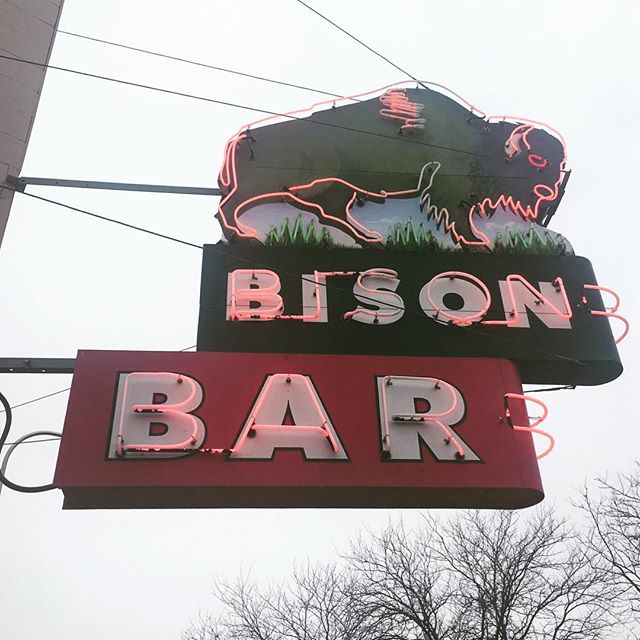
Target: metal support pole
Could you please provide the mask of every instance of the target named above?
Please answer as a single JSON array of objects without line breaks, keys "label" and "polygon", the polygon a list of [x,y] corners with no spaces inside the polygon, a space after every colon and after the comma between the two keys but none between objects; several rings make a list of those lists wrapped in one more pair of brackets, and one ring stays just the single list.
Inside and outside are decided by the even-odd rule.
[{"label": "metal support pole", "polygon": [[65,187],[93,189],[165,193],[196,195],[218,196],[222,195],[219,188],[207,187],[199,187],[130,183],[110,182],[48,178],[7,176],[7,183],[12,185],[19,191],[24,192],[28,185]]},{"label": "metal support pole", "polygon": [[72,374],[74,371],[76,358],[0,358],[0,373],[41,373]]}]

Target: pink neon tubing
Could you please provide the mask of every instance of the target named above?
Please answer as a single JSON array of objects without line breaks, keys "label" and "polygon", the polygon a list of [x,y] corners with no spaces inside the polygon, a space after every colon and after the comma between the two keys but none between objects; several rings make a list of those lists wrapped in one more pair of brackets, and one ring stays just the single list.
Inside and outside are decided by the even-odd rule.
[{"label": "pink neon tubing", "polygon": [[[225,148],[223,165],[220,172],[220,181],[223,186],[228,187],[233,184],[231,191],[219,204],[218,217],[225,228],[234,232],[240,237],[257,238],[257,231],[237,220],[237,213],[248,201],[240,204],[234,212],[235,227],[229,224],[223,209],[224,205],[236,193],[238,185],[235,164],[235,148],[239,142],[247,137],[245,132],[249,131],[251,127],[273,120],[306,112],[313,112],[316,108],[327,105],[334,105],[338,102],[354,101],[381,92],[396,91],[403,85],[413,84],[412,81],[402,81],[370,91],[357,94],[337,100],[333,99],[320,101],[307,108],[298,109],[279,115],[261,118],[242,127],[228,142]],[[516,130],[530,128],[521,136],[529,150],[530,146],[526,137],[534,125],[548,130],[560,139],[563,150],[563,157],[559,167],[559,174],[563,171],[567,161],[566,144],[563,137],[557,130],[542,122],[516,116],[489,116],[477,107],[443,85],[431,82],[424,83],[444,90],[470,109],[472,113],[476,111],[489,122],[509,120],[528,123],[524,125],[520,124],[512,133],[507,143],[511,141]],[[477,206],[484,216],[486,206],[496,208],[501,204],[526,218],[531,217],[537,220],[540,203],[557,197],[562,179],[560,175],[552,190],[544,185],[536,185],[533,191],[539,199],[533,209],[529,206],[525,207],[518,201],[514,201],[511,196],[501,195],[494,203],[490,198],[486,198]],[[482,242],[472,241],[458,234],[455,227],[452,232],[456,241],[471,246],[485,246],[490,243],[485,234],[477,235],[475,225],[471,224],[472,232],[478,237],[484,236]],[[539,187],[546,187],[553,196],[541,196]],[[355,233],[362,240],[368,242],[377,242],[377,239],[366,239]],[[475,204],[469,211],[470,222],[476,206]],[[309,207],[314,203],[304,203]],[[455,223],[450,223],[454,228]]]},{"label": "pink neon tubing", "polygon": [[[452,320],[454,324],[461,326],[469,326],[476,320],[478,320],[486,314],[491,304],[491,296],[489,291],[485,284],[481,280],[469,273],[458,271],[448,271],[439,274],[430,280],[427,286],[427,297],[430,305],[436,312],[436,318],[440,313],[446,318]],[[479,285],[485,295],[486,301],[485,305],[481,310],[474,314],[463,318],[458,316],[453,315],[437,307],[433,301],[430,292],[432,283],[438,279],[451,276],[454,278],[456,277],[465,278]]]},{"label": "pink neon tubing", "polygon": [[[261,302],[269,300],[269,296],[278,294],[279,277],[276,273],[268,270],[254,269],[234,270],[231,275],[231,285],[232,289],[230,309],[230,320],[262,320],[266,321],[278,319],[309,321],[316,320],[321,316],[320,297],[320,277],[343,276],[351,276],[356,272],[346,272],[340,271],[324,272],[314,271],[314,284],[316,303],[316,311],[310,315],[291,315],[283,314],[284,307],[282,299],[278,306],[265,309],[260,308],[238,311],[236,307],[238,303],[253,301]],[[236,289],[235,276],[241,273],[257,273],[274,276],[277,281],[274,285],[260,289]]]},{"label": "pink neon tubing", "polygon": [[[278,294],[280,281],[278,276],[275,272],[264,269],[234,270],[231,274],[231,291],[230,320],[271,320],[277,317],[283,309],[283,300]],[[273,285],[258,289],[237,289],[236,284],[236,274],[249,274],[247,273],[273,276],[275,280]],[[238,303],[247,302],[247,301],[266,302],[270,301],[270,296],[278,296],[280,301],[276,307],[251,309],[240,311],[237,310]]]},{"label": "pink neon tubing", "polygon": [[347,221],[364,233],[372,236],[371,240],[382,242],[384,239],[383,235],[379,232],[368,228],[357,220],[351,213],[351,209],[357,198],[357,194],[355,191],[345,208]]},{"label": "pink neon tubing", "polygon": [[619,344],[627,335],[630,329],[630,324],[626,318],[616,313],[620,304],[620,297],[615,291],[609,288],[596,285],[585,284],[584,289],[603,291],[610,294],[614,297],[615,303],[613,307],[605,311],[593,310],[588,310],[592,315],[618,319],[622,321],[625,327],[623,333],[615,340],[615,344]]},{"label": "pink neon tubing", "polygon": [[389,381],[394,380],[408,380],[421,382],[428,381],[433,381],[437,386],[445,385],[451,394],[453,400],[453,404],[451,408],[445,412],[438,414],[403,414],[403,416],[414,418],[424,418],[426,422],[432,422],[445,433],[448,439],[454,446],[457,450],[460,457],[464,457],[464,450],[460,445],[458,440],[446,426],[434,418],[443,418],[452,413],[457,407],[458,400],[452,385],[439,379],[408,376],[385,376],[382,380],[382,400],[384,419],[383,450],[389,453],[391,436],[387,424],[389,420],[389,416],[386,398],[386,388]]},{"label": "pink neon tubing", "polygon": [[533,166],[537,168],[544,168],[548,165],[548,161],[542,157],[537,154],[529,154],[528,158],[528,162]]},{"label": "pink neon tubing", "polygon": [[[366,293],[374,294],[378,291],[365,286],[362,283],[362,278],[368,276],[377,277],[392,280],[397,278],[398,274],[396,271],[390,269],[380,268],[373,268],[360,273],[357,279],[357,283]],[[386,311],[375,311],[363,308],[347,312],[344,314],[343,319],[347,320],[360,313],[378,318],[379,317],[392,317],[398,314],[399,309]]]},{"label": "pink neon tubing", "polygon": [[424,108],[423,104],[411,102],[406,95],[406,89],[392,89],[379,97],[379,102],[388,108],[378,110],[379,114],[383,117],[390,119],[400,120],[403,124],[401,129],[424,129],[425,119],[420,117],[421,113]]},{"label": "pink neon tubing", "polygon": [[314,271],[314,284],[316,304],[316,311],[310,315],[284,315],[276,316],[280,319],[286,319],[306,321],[318,320],[321,314],[320,297],[320,282],[319,277],[348,276],[354,275],[356,273],[351,271],[347,272],[341,271],[324,272]]},{"label": "pink neon tubing", "polygon": [[520,431],[539,434],[549,439],[549,444],[546,450],[537,456],[538,461],[539,460],[547,456],[553,449],[555,445],[555,440],[548,432],[538,429],[537,426],[543,422],[548,417],[548,409],[545,403],[531,396],[520,394],[508,393],[504,395],[507,400],[507,416],[510,420],[510,411],[508,407],[508,398],[519,399],[526,401],[530,401],[535,403],[542,408],[543,413],[531,426],[512,425],[512,428],[516,431]]},{"label": "pink neon tubing", "polygon": [[[126,376],[123,395],[126,397],[129,383],[132,376],[159,377],[176,376],[176,383],[183,383],[188,381],[191,385],[191,393],[188,398],[177,404],[171,405],[171,409],[161,409],[162,405],[152,404],[146,404],[132,405],[129,410],[136,413],[148,410],[154,413],[172,415],[190,415],[187,412],[177,411],[176,407],[183,407],[192,401],[197,392],[196,383],[190,378],[167,372],[132,372]],[[195,417],[189,416],[193,427],[192,435],[183,442],[170,445],[125,445],[122,431],[125,411],[124,402],[121,411],[119,428],[116,438],[116,455],[121,456],[128,451],[138,452],[187,450],[194,450],[187,445],[196,443],[197,423]]]},{"label": "pink neon tubing", "polygon": [[[273,429],[271,430],[282,429],[292,430],[298,428],[303,431],[308,431],[310,430],[322,432],[328,441],[334,453],[338,453],[338,447],[333,435],[329,429],[323,413],[313,389],[311,386],[307,377],[300,374],[272,374],[267,384],[261,393],[254,410],[250,416],[249,421],[249,427],[245,429],[241,439],[231,451],[235,453],[240,451],[251,429]],[[302,426],[294,425],[290,426],[284,425],[264,425],[256,424],[255,416],[259,411],[275,379],[299,379],[303,381],[313,401],[314,407],[323,426]]]},{"label": "pink neon tubing", "polygon": [[520,318],[520,313],[516,305],[515,296],[511,283],[518,280],[544,304],[549,306],[553,313],[566,320],[570,320],[573,316],[564,285],[563,281],[559,276],[555,279],[558,283],[563,298],[563,302],[567,311],[563,312],[556,307],[531,285],[523,276],[516,274],[509,274],[506,279],[509,293],[509,297],[512,307],[512,319],[503,320],[495,320],[491,321],[487,320],[482,321],[482,324],[489,325],[503,325],[510,326],[518,323]]}]

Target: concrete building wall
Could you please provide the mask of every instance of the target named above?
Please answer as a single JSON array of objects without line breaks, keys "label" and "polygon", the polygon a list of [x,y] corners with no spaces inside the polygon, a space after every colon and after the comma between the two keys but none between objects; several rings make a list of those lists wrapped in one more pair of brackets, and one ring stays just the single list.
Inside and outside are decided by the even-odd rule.
[{"label": "concrete building wall", "polygon": [[[14,194],[11,190],[2,187],[7,184],[7,176],[19,176],[21,171],[43,84],[46,70],[40,67],[0,58],[0,245],[3,237]],[[13,57],[35,62],[48,63],[64,0],[0,0],[0,55]]]}]

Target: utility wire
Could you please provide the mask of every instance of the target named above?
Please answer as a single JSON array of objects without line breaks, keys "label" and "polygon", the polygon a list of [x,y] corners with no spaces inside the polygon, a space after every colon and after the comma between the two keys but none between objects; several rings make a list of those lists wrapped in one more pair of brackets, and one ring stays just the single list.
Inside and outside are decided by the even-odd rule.
[{"label": "utility wire", "polygon": [[193,247],[202,250],[204,246],[154,231],[102,215],[77,207],[71,205],[23,191],[14,188],[9,186],[3,186],[3,187],[22,195],[65,208],[69,210],[84,214],[94,218],[113,223],[124,227],[181,244],[187,246]]},{"label": "utility wire", "polygon": [[[7,479],[4,472],[10,456],[15,449],[23,440],[35,435],[50,435],[54,436],[61,435],[56,432],[48,432],[38,431],[21,437],[14,443],[10,447],[7,453],[4,457],[0,466],[0,484],[22,493],[38,493],[52,490],[56,488],[52,483],[38,486],[25,486],[17,484]],[[0,450],[4,444],[10,431],[12,420],[12,412],[9,403],[4,395],[0,391],[0,403],[4,409],[4,426],[0,434]]]},{"label": "utility wire", "polygon": [[[17,491],[29,493],[36,493],[51,490],[55,488],[54,484],[43,485],[36,487],[26,487],[9,482],[5,475],[7,466],[12,455],[19,445],[32,442],[41,442],[49,440],[59,440],[63,434],[49,430],[37,430],[19,437],[14,443],[9,443],[9,447],[4,456],[0,465],[0,492],[4,485]],[[54,438],[49,438],[45,440],[32,441],[31,438],[42,435],[55,436]]]},{"label": "utility wire", "polygon": [[[71,387],[69,387],[29,400],[15,405],[11,405],[11,410],[31,404],[65,392],[70,391]],[[179,350],[179,352],[186,352],[192,349],[196,348],[197,345],[193,345]],[[4,413],[6,411],[4,409],[0,409],[0,413]],[[5,443],[5,447],[7,445],[13,443]]]},{"label": "utility wire", "polygon": [[416,140],[406,136],[402,137],[394,136],[313,119],[312,117],[305,118],[241,104],[163,88],[125,80],[53,65],[35,62],[0,54],[0,59],[4,59],[48,69],[52,69],[82,76],[149,90],[167,94],[250,111],[278,117],[282,117],[297,121],[303,121],[308,123],[396,141],[400,140],[404,144],[412,144],[486,159],[497,160],[494,156],[488,155],[466,150]]},{"label": "utility wire", "polygon": [[553,391],[568,390],[575,390],[577,385],[564,385],[563,386],[559,386],[547,388],[527,389],[525,393],[555,392]]},{"label": "utility wire", "polygon": [[388,58],[377,51],[324,15],[302,0],[297,0],[297,2],[305,7],[312,12],[355,41],[372,53],[386,62],[415,82],[422,86],[423,88],[428,89],[428,87],[421,81],[407,71],[396,64]]},{"label": "utility wire", "polygon": [[[485,178],[511,180],[532,180],[531,176],[514,176],[490,174],[450,173],[437,173],[438,178],[466,178],[470,179]],[[341,174],[364,174],[387,175],[406,175],[417,176],[419,172],[413,171],[402,171],[369,169],[353,168],[342,166],[340,168]],[[307,172],[311,169],[308,167],[297,167],[271,166],[256,165],[252,163],[250,167],[251,172],[259,170],[266,171],[273,170]],[[314,166],[313,171],[335,172],[337,167],[322,167]]]},{"label": "utility wire", "polygon": [[151,50],[135,47],[112,41],[102,39],[59,29],[56,33],[60,33],[78,38],[145,54],[213,70],[274,84],[307,91],[332,97],[341,99],[345,99],[348,97],[339,94],[270,78],[255,75],[222,67],[212,65],[202,62],[183,58]]},{"label": "utility wire", "polygon": [[61,437],[52,437],[48,438],[44,438],[37,440],[32,440],[21,442],[22,441],[8,442],[3,443],[2,447],[6,447],[15,445],[28,444],[32,444],[48,442],[53,441],[59,441]]},{"label": "utility wire", "polygon": [[[203,246],[162,234],[134,225],[117,220],[63,203],[29,193],[20,191],[7,187],[18,193],[31,197],[106,221],[110,222],[151,235],[203,250]],[[579,365],[585,365],[582,361],[511,339],[499,336],[471,326],[460,326],[459,328],[503,343],[512,344],[564,361],[569,361]],[[236,256],[236,260],[247,264],[254,268],[274,269],[271,265],[256,262]],[[305,279],[310,282],[324,287],[329,290],[335,290],[345,293],[344,289],[336,285],[326,283],[318,283],[314,280]],[[207,250],[216,253],[223,253],[214,245],[208,245]],[[436,318],[429,318],[441,325],[448,325],[448,321],[442,321]],[[400,310],[405,308],[387,302],[388,307]],[[299,274],[280,270],[285,275],[299,277]],[[376,300],[361,296],[362,301],[376,302]],[[416,309],[416,314],[420,311]]]},{"label": "utility wire", "polygon": [[[10,407],[12,410],[17,408],[31,404],[65,392],[69,391],[71,387],[67,387],[69,388],[62,389],[21,403],[14,405]],[[4,409],[0,409],[0,413],[4,413]]]}]

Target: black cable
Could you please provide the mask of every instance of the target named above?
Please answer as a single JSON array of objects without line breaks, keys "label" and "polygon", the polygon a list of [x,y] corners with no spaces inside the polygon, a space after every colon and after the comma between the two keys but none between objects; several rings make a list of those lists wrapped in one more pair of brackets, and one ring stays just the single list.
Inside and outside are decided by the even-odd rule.
[{"label": "black cable", "polygon": [[553,391],[568,390],[575,390],[577,385],[565,385],[561,386],[553,387],[549,388],[545,388],[531,389],[526,390],[526,393],[555,392]]},{"label": "black cable", "polygon": [[[11,412],[14,409],[28,405],[68,391],[72,388],[69,387],[17,404],[8,407]],[[59,436],[54,438],[46,438],[38,440],[34,440],[27,442],[4,442],[0,437],[0,450],[5,447],[20,444],[28,444],[46,442],[55,440],[59,440]],[[198,345],[191,345],[191,346],[178,350],[181,352],[186,352],[196,347]],[[0,409],[0,413],[6,413],[6,408]],[[4,436],[6,439],[8,432]],[[2,403],[5,408],[7,406],[3,403]]]},{"label": "black cable", "polygon": [[42,443],[52,441],[59,441],[61,437],[52,437],[50,438],[44,438],[37,440],[32,440],[25,442],[6,442],[2,444],[0,448],[11,446],[18,444],[31,444]]},{"label": "black cable", "polygon": [[302,5],[315,14],[364,47],[369,51],[389,64],[412,80],[422,86],[423,88],[428,89],[423,83],[411,74],[371,47],[345,29],[340,26],[330,19],[306,3],[302,0],[297,0],[298,3]]},{"label": "black cable", "polygon": [[[70,391],[71,387],[68,387],[33,399],[17,404],[11,406],[10,408],[13,410],[17,408],[22,407],[65,392]],[[179,350],[179,352],[184,352],[189,351],[197,347],[197,345],[193,345]],[[0,413],[4,413],[4,409],[0,409]],[[5,447],[6,446],[13,443],[5,443]]]},{"label": "black cable", "polygon": [[[1,471],[0,474],[0,483],[13,490],[24,493],[39,493],[52,490],[56,488],[53,483],[39,486],[24,486],[14,483],[7,479]],[[0,435],[0,450],[6,441],[12,422],[12,412],[9,403],[4,395],[0,391],[0,403],[3,406],[5,415],[5,424],[1,434]]]},{"label": "black cable", "polygon": [[145,89],[167,94],[255,112],[278,117],[282,117],[297,121],[303,121],[308,123],[396,141],[400,140],[405,144],[415,144],[436,149],[487,159],[496,160],[495,157],[471,151],[424,142],[413,139],[407,136],[399,137],[322,121],[285,114],[250,106],[162,88],[111,77],[48,64],[39,63],[1,54],[0,58],[48,69],[58,70],[82,76]]},{"label": "black cable", "polygon": [[[342,175],[347,174],[369,174],[392,175],[408,175],[417,176],[419,172],[415,171],[404,171],[382,170],[353,168],[341,166],[340,171]],[[460,174],[437,173],[438,178],[479,178],[488,178],[506,180],[531,180],[530,176],[487,175],[466,173]],[[265,170],[300,171],[305,172],[309,171],[309,167],[298,167],[268,166],[256,165],[252,163],[250,168],[252,172],[256,170]],[[314,171],[335,172],[337,168],[321,167],[313,166]]]},{"label": "black cable", "polygon": [[[123,222],[63,203],[7,187],[16,192],[31,197],[106,221],[110,222],[151,235],[156,236],[182,244],[203,250],[203,245],[199,245],[182,240],[127,223]],[[514,340],[492,334],[470,326],[460,326],[459,328],[502,342],[515,345],[562,360],[569,361],[581,365],[585,365],[581,361]],[[247,264],[254,268],[273,269],[270,265],[235,256],[236,260]],[[319,284],[329,290],[335,290],[345,293],[344,289],[336,285],[329,284],[325,282]],[[217,253],[223,253],[215,248],[215,245],[209,245],[207,250]],[[377,303],[376,299],[368,299],[364,296],[360,296],[362,301]],[[449,322],[430,317],[434,321],[447,326]],[[297,277],[300,275],[285,271],[280,271],[285,275]],[[387,302],[388,308],[405,309]],[[302,278],[310,282],[316,284],[315,280]]]},{"label": "black cable", "polygon": [[6,188],[20,194],[42,201],[52,204],[80,213],[105,221],[113,223],[121,226],[175,242],[184,245],[196,248],[202,250],[203,246],[147,229],[128,223],[111,218],[77,207],[54,200],[40,196],[24,191],[19,190],[9,186],[4,186],[1,188]]},{"label": "black cable", "polygon": [[[32,399],[28,401],[11,406],[12,410],[17,408],[31,404],[50,397],[69,391],[71,387],[63,389]],[[4,409],[0,409],[0,413],[4,413]]]},{"label": "black cable", "polygon": [[307,91],[340,99],[345,99],[348,97],[342,95],[301,85],[255,75],[184,58],[162,53],[155,51],[131,46],[116,42],[58,29],[57,33],[61,33],[70,36],[121,48],[162,58],[192,65],[208,69],[240,76],[269,83]]}]

